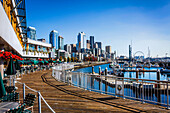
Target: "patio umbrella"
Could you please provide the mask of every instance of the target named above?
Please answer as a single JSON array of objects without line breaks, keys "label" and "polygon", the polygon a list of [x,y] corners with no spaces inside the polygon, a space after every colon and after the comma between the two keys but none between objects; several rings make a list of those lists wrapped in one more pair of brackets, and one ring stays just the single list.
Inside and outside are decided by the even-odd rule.
[{"label": "patio umbrella", "polygon": [[19,62],[16,58],[15,66],[16,70],[20,70],[21,68],[19,64]]},{"label": "patio umbrella", "polygon": [[46,60],[44,60],[44,64],[48,64],[48,61]]},{"label": "patio umbrella", "polygon": [[51,59],[48,60],[49,63],[53,63],[53,60]]},{"label": "patio umbrella", "polygon": [[6,91],[4,85],[1,74],[0,72],[0,99],[1,97],[6,95]]},{"label": "patio umbrella", "polygon": [[9,75],[15,75],[16,73],[16,69],[14,64],[13,61],[12,57],[10,57],[9,65],[8,65],[6,74]]},{"label": "patio umbrella", "polygon": [[[6,73],[9,77],[10,75],[10,87],[11,85],[11,76],[16,74],[16,70],[12,57],[10,57],[9,65],[8,65]],[[15,83],[14,84],[15,86]]]}]

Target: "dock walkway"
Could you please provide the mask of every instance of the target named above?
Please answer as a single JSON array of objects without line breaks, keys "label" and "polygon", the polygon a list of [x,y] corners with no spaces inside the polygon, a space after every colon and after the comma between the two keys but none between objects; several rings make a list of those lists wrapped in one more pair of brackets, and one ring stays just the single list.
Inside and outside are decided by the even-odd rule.
[{"label": "dock walkway", "polygon": [[[87,113],[94,112],[107,112],[105,113],[113,112],[117,112],[115,113],[122,112],[170,112],[169,110],[167,110],[163,107],[155,105],[149,104],[142,104],[141,102],[128,99],[116,98],[113,96],[92,92],[79,88],[72,86],[68,86],[67,84],[60,82],[56,81],[51,75],[51,70],[49,70],[45,71],[37,72],[26,75],[23,76],[21,80],[17,80],[23,83],[36,90],[40,91],[42,95],[49,104],[57,113],[60,112],[66,113],[75,112],[79,113],[82,112],[89,112]],[[42,100],[42,113],[51,113],[51,112]],[[22,87],[21,85],[17,83],[16,86],[18,87],[18,91],[20,94],[20,98],[22,102]],[[34,107],[34,112],[36,113],[38,112],[37,97],[36,100]],[[31,91],[26,88],[26,94]]]}]

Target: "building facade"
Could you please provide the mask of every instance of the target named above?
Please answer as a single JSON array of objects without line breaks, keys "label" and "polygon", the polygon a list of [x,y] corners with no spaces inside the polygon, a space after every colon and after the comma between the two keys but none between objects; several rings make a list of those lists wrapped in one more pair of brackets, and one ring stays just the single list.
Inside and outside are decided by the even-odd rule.
[{"label": "building facade", "polygon": [[78,33],[77,40],[77,44],[76,48],[77,46],[77,51],[80,52],[81,52],[82,49],[85,49],[85,42],[86,34],[84,32],[79,32],[81,33]]},{"label": "building facade", "polygon": [[53,45],[51,46],[54,47],[56,49],[58,49],[58,37],[59,35],[58,31],[54,30],[53,29],[50,33],[49,38],[49,43]]},{"label": "building facade", "polygon": [[86,40],[86,49],[90,49],[90,40]]},{"label": "building facade", "polygon": [[58,36],[58,49],[63,50],[64,50],[64,38],[62,36]]},{"label": "building facade", "polygon": [[90,36],[90,49],[93,49],[94,47],[94,36]]},{"label": "building facade", "polygon": [[102,43],[100,42],[95,42],[98,44],[98,48],[102,49]]},{"label": "building facade", "polygon": [[70,55],[72,51],[71,45],[70,44],[66,44],[65,46],[64,44],[64,50],[68,52]]},{"label": "building facade", "polygon": [[111,53],[111,46],[107,46],[106,45],[105,50],[107,53]]},{"label": "building facade", "polygon": [[27,29],[27,36],[29,39],[36,40],[36,29],[33,27],[29,26]]}]

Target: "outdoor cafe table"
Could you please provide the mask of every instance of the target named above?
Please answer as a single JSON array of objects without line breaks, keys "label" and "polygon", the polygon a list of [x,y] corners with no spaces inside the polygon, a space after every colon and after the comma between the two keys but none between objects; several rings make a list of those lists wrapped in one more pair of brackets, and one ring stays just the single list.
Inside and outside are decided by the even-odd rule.
[{"label": "outdoor cafe table", "polygon": [[1,102],[0,105],[0,113],[4,113],[13,108],[15,108],[19,106],[19,103],[17,102]]}]

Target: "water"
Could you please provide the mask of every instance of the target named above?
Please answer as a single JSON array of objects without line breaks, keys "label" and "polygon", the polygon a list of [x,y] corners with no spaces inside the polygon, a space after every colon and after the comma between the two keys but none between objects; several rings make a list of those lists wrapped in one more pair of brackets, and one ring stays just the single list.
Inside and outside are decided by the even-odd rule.
[{"label": "water", "polygon": [[[145,72],[143,73],[142,71],[140,74],[139,72],[139,77],[140,79],[144,79],[157,80],[157,77],[156,72]],[[109,64],[105,64],[103,65],[94,66],[94,71],[95,73],[99,73],[99,67],[101,67],[101,70],[105,70],[106,66],[109,72],[110,71],[113,69],[109,68]],[[91,73],[92,73],[92,67],[85,67],[87,68],[83,68],[75,70],[76,72]],[[124,77],[129,78],[136,78],[136,72],[124,72]],[[160,78],[160,80],[168,80],[169,77],[170,79],[170,76],[165,75],[167,74],[162,75],[161,73]],[[146,68],[146,67],[143,69],[148,70],[153,70],[162,69],[160,68],[156,68],[154,67],[150,68]],[[130,69],[137,69],[135,68],[127,68]]]},{"label": "water", "polygon": [[[107,89],[108,94],[113,95],[115,95],[116,90],[115,87],[107,86],[104,83],[100,84],[98,80],[93,77],[89,76],[88,75],[86,79],[85,76],[78,77],[77,75],[73,75],[72,78],[72,83],[74,83],[76,87],[78,83],[80,87],[85,87],[85,78],[87,82],[87,90],[91,90],[94,91],[99,92],[103,91],[105,94],[106,87]],[[145,91],[144,95],[144,99],[156,102],[157,102],[159,98],[160,101],[158,102],[166,104],[167,102],[167,96],[166,92],[162,92],[159,96],[158,93],[159,92],[155,92],[148,90],[150,91]],[[127,96],[133,97],[137,98],[142,99],[142,95],[141,91],[140,91],[136,89],[130,88],[125,87],[124,90],[124,95]],[[146,73],[141,73],[139,74],[139,78],[144,79],[148,79],[155,80],[157,79],[156,72],[144,72]],[[106,64],[102,65],[94,66],[94,70],[96,74],[97,73],[99,72],[99,68],[100,66],[103,71],[107,66],[109,72],[111,69],[109,68],[109,64]],[[83,68],[75,70],[76,72],[91,73],[92,71],[92,67],[86,67],[88,68]],[[136,78],[136,73],[134,72],[125,72],[124,75],[124,77],[131,78]],[[160,79],[163,80],[167,80],[168,78],[168,76],[166,75],[160,75]],[[156,70],[161,68],[143,68],[146,70]],[[134,69],[136,68],[131,68]],[[170,102],[170,97],[169,100]],[[103,88],[100,88],[101,87]]]}]

